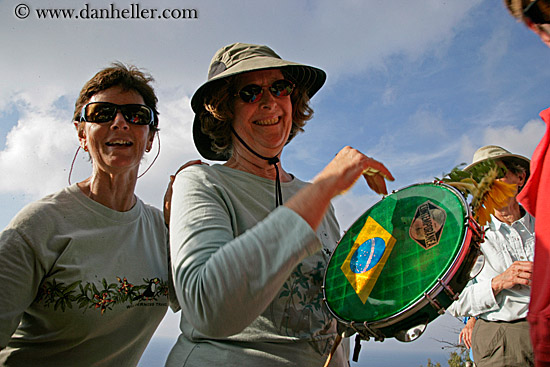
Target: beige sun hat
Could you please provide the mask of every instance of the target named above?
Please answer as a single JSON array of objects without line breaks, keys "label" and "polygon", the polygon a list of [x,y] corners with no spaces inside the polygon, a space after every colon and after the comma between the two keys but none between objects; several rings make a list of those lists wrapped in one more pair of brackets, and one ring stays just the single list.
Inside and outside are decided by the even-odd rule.
[{"label": "beige sun hat", "polygon": [[522,155],[514,154],[507,150],[499,146],[493,145],[489,145],[479,148],[474,154],[472,163],[464,168],[465,172],[469,170],[473,167],[481,163],[491,159],[494,160],[503,160],[516,162],[525,168],[526,176],[526,181],[529,176],[530,172],[530,160]]},{"label": "beige sun hat", "polygon": [[318,68],[284,60],[268,46],[242,43],[234,43],[218,50],[210,63],[207,82],[197,89],[191,100],[191,106],[195,114],[193,126],[193,140],[198,151],[205,159],[224,161],[229,158],[212,150],[212,141],[209,136],[203,133],[201,129],[201,122],[198,116],[204,111],[204,99],[210,85],[216,81],[231,76],[253,71],[268,69],[281,69],[288,73],[292,81],[299,87],[304,89],[310,98],[321,88],[326,79],[326,73]]}]

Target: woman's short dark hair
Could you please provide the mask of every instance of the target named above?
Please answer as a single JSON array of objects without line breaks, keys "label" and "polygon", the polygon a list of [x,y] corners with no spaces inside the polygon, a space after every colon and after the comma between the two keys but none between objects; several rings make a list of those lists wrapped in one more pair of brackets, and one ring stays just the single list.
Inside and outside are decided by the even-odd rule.
[{"label": "woman's short dark hair", "polygon": [[[212,140],[212,150],[217,153],[222,154],[229,158],[232,150],[231,124],[234,118],[233,103],[233,99],[236,92],[235,88],[238,75],[225,78],[213,83],[205,93],[204,104],[205,110],[199,113],[199,118],[201,122],[201,128],[203,133],[208,135]],[[306,91],[297,84],[291,96],[292,112],[292,128],[287,143],[295,137],[300,132],[302,132],[306,122],[312,118],[313,114],[313,110],[309,105],[309,98]],[[282,70],[284,78],[292,81],[289,75]]]},{"label": "woman's short dark hair", "polygon": [[150,131],[154,132],[158,131],[158,117],[157,104],[158,100],[150,83],[154,81],[153,77],[132,65],[127,65],[117,62],[111,66],[101,70],[84,85],[76,101],[73,120],[79,122],[78,128],[80,132],[84,125],[80,121],[80,114],[82,109],[95,94],[113,87],[120,87],[125,91],[135,91],[141,95],[144,101],[144,104],[151,108],[154,112],[154,125],[150,125]]}]

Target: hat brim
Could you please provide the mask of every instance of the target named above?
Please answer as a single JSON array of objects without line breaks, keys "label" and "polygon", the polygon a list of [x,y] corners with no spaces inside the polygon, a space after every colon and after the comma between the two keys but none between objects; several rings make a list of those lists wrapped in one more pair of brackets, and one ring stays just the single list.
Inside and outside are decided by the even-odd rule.
[{"label": "hat brim", "polygon": [[279,69],[289,74],[292,81],[300,88],[305,90],[309,98],[312,98],[324,84],[326,80],[326,73],[322,70],[315,67],[305,65],[271,57],[255,57],[250,59],[241,61],[238,65],[220,73],[203,84],[194,94],[191,100],[191,106],[195,114],[193,125],[193,137],[195,145],[201,156],[209,160],[226,161],[230,157],[212,151],[212,139],[207,135],[202,132],[199,116],[204,110],[203,104],[205,93],[212,84],[217,81],[228,77],[254,71],[272,69]]},{"label": "hat brim", "polygon": [[489,157],[472,163],[465,167],[464,168],[463,170],[467,171],[479,164],[486,161],[491,160],[497,161],[498,160],[510,160],[515,161],[521,165],[525,168],[527,172],[529,172],[530,166],[530,160],[520,155],[509,153],[511,154],[502,154],[495,157]]},{"label": "hat brim", "polygon": [[499,160],[506,160],[513,161],[521,165],[525,170],[526,175],[525,180],[526,183],[530,175],[530,160],[520,155],[509,153],[511,154],[502,154],[495,157],[488,157],[470,164],[463,169],[464,171],[468,171],[477,165],[483,162],[490,160],[498,161]]}]

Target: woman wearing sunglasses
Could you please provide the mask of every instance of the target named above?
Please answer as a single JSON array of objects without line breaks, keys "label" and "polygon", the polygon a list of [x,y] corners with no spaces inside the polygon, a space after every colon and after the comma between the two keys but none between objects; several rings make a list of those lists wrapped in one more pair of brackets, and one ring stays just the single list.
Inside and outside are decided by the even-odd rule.
[{"label": "woman wearing sunglasses", "polygon": [[[248,44],[233,44],[218,50],[210,65],[208,81],[195,92],[191,102],[195,115],[193,131],[194,142],[202,157],[212,160],[225,161],[223,165],[193,166],[179,173],[174,184],[170,236],[176,294],[182,307],[181,335],[168,357],[167,366],[322,366],[337,336],[336,322],[323,305],[321,288],[324,269],[341,234],[329,200],[350,187],[365,171],[370,186],[379,193],[387,193],[384,178],[393,179],[389,171],[380,163],[349,147],[343,148],[310,185],[284,170],[280,161],[283,148],[300,131],[313,113],[307,102],[325,82],[325,73],[317,68],[283,60],[268,47]],[[332,365],[347,366],[348,344],[344,343],[335,350]]]},{"label": "woman wearing sunglasses", "polygon": [[26,206],[0,235],[0,282],[3,294],[0,301],[0,366],[135,366],[167,309],[168,301],[167,229],[160,211],[143,203],[134,193],[139,167],[145,152],[150,151],[158,126],[157,99],[150,83],[153,79],[136,68],[116,64],[98,73],[84,85],[75,105],[74,122],[81,148],[89,153],[92,165],[91,177]]}]

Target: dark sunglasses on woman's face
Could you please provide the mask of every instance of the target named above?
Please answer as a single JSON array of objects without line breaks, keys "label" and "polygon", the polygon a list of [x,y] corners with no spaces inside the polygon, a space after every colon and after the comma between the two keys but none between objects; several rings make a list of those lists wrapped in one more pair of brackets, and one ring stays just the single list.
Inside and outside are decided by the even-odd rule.
[{"label": "dark sunglasses on woman's face", "polygon": [[287,80],[282,79],[274,82],[269,86],[263,87],[259,85],[253,84],[247,85],[242,88],[235,96],[239,96],[244,102],[249,103],[254,103],[259,101],[262,97],[264,88],[267,88],[271,94],[275,97],[282,97],[289,96],[293,92],[295,85],[291,82]]},{"label": "dark sunglasses on woman's face", "polygon": [[108,102],[92,102],[85,105],[81,110],[80,121],[84,121],[94,123],[106,123],[114,120],[119,109],[123,116],[128,123],[139,125],[154,125],[154,112],[150,107],[140,104],[131,104],[119,105]]},{"label": "dark sunglasses on woman's face", "polygon": [[529,19],[536,24],[550,24],[550,0],[535,0],[525,7],[523,11],[524,16]]}]

